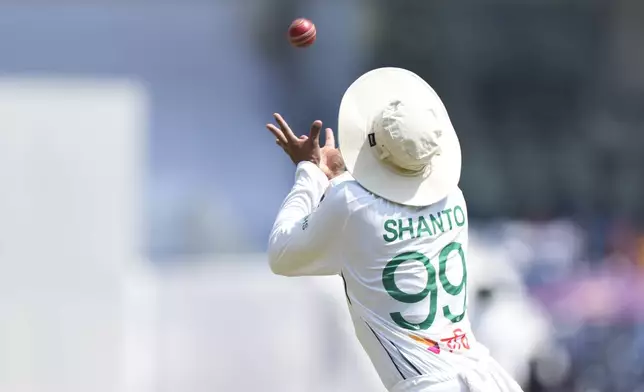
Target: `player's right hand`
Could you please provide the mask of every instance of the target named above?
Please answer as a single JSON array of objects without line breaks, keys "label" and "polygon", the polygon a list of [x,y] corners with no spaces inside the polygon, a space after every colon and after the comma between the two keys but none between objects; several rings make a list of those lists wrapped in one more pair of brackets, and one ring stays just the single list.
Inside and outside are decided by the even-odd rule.
[{"label": "player's right hand", "polygon": [[279,128],[272,124],[267,124],[266,126],[276,139],[276,143],[280,146],[296,165],[301,162],[308,161],[320,166],[322,160],[321,153],[321,149],[319,143],[319,137],[322,126],[322,122],[318,120],[313,123],[310,130],[309,136],[302,136],[298,138],[293,132],[280,114],[275,113],[274,116]]}]

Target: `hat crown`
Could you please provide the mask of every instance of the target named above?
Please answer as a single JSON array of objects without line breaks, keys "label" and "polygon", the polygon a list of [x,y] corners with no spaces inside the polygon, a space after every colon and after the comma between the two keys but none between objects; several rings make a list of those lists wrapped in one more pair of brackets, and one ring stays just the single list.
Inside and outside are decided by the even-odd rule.
[{"label": "hat crown", "polygon": [[375,137],[377,152],[381,160],[385,160],[398,168],[417,173],[423,172],[436,154],[440,153],[440,147],[438,141],[441,135],[440,125],[433,108],[395,100],[390,103],[377,116],[373,124],[372,131]]}]

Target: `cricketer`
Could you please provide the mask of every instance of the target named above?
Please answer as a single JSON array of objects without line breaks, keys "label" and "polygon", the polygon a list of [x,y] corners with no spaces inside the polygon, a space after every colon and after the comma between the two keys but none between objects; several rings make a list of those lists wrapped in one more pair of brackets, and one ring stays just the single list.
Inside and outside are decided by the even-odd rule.
[{"label": "cricketer", "polygon": [[279,114],[274,114],[277,125],[266,126],[296,165],[295,183],[282,205],[270,234],[268,254],[271,269],[276,274],[287,276],[338,275],[344,280],[347,302],[357,337],[387,389],[392,392],[520,392],[521,388],[493,358],[472,332],[467,312],[468,220],[466,201],[458,185],[461,172],[461,150],[458,138],[442,101],[431,87],[415,73],[399,68],[380,68],[362,75],[347,90],[340,105],[338,129],[339,149],[335,147],[334,132],[326,128],[326,143],[320,147],[321,121],[314,121],[308,136],[297,137]]}]

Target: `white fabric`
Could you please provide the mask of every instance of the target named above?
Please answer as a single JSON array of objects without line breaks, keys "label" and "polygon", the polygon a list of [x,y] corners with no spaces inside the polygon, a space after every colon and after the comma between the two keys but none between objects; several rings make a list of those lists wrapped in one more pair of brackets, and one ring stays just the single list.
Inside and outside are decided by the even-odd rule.
[{"label": "white fabric", "polygon": [[522,392],[522,390],[515,380],[493,359],[488,357],[477,361],[471,361],[467,364],[463,364],[460,372],[457,377],[449,380],[437,383],[430,378],[422,376],[401,381],[392,388],[390,392]]},{"label": "white fabric", "polygon": [[418,377],[402,381],[396,385],[391,390],[391,392],[469,392],[467,385],[459,378],[454,378],[450,380],[438,383],[435,382],[429,378],[420,376]]},{"label": "white fabric", "polygon": [[412,72],[398,68],[380,68],[364,74],[350,86],[343,97],[340,108],[338,128],[339,144],[347,169],[362,186],[380,196],[401,204],[416,206],[425,206],[438,202],[457,189],[461,171],[461,153],[459,141],[443,103],[433,89],[422,79]]},{"label": "white fabric", "polygon": [[[357,336],[387,388],[392,391],[402,383],[421,376],[421,388],[460,378],[478,380],[476,374],[470,372],[490,358],[487,349],[478,343],[472,333],[468,317],[465,312],[468,227],[465,199],[458,188],[442,200],[428,207],[413,207],[396,204],[372,194],[360,185],[347,172],[329,183],[320,169],[311,162],[298,164],[295,184],[282,206],[270,236],[268,254],[271,268],[276,273],[288,276],[315,275],[339,275],[345,280],[348,306]],[[402,261],[401,256],[413,251],[416,260]]]}]

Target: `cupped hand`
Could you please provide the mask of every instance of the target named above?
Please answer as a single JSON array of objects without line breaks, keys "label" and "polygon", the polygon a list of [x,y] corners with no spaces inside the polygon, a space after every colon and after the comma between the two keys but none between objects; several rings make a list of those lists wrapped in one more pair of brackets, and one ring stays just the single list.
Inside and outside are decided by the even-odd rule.
[{"label": "cupped hand", "polygon": [[321,149],[319,143],[319,136],[322,126],[322,122],[318,120],[311,125],[309,136],[303,136],[298,138],[293,132],[280,114],[275,113],[274,116],[279,128],[272,124],[267,124],[266,126],[276,139],[276,143],[282,148],[295,164],[305,161],[309,161],[319,166],[321,159]]},{"label": "cupped hand", "polygon": [[323,123],[318,120],[313,122],[308,136],[304,135],[298,138],[280,114],[275,113],[274,117],[279,127],[272,124],[267,124],[267,128],[273,135],[276,139],[276,143],[282,148],[295,164],[305,161],[311,162],[317,165],[325,174],[327,178],[331,179],[343,173],[345,169],[344,162],[340,153],[335,144],[335,138],[332,130],[328,127],[325,131],[326,135],[324,147],[320,147],[319,141],[319,137]]}]

